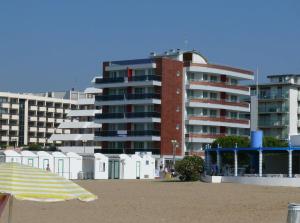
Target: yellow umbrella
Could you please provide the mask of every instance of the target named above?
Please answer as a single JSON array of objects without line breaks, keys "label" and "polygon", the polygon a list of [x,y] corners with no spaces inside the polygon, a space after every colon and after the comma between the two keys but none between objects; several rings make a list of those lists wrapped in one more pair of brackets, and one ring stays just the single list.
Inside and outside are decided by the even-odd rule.
[{"label": "yellow umbrella", "polygon": [[[88,202],[97,199],[97,197],[83,188],[73,182],[55,174],[48,171],[19,164],[20,163],[4,163],[0,165],[0,193],[8,194],[17,199],[22,200],[27,200],[45,202],[49,202],[64,201],[73,199],[77,199]],[[11,197],[9,207],[9,223],[11,222],[12,212],[12,203],[13,199]]]}]

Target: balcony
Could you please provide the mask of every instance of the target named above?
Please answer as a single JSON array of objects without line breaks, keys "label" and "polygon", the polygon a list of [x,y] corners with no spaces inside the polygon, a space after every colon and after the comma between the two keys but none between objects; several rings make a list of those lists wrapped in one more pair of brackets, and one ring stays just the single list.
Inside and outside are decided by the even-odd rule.
[{"label": "balcony", "polygon": [[263,100],[281,100],[288,99],[289,95],[288,92],[284,92],[272,91],[272,92],[264,94],[260,94],[258,95],[258,99]]},{"label": "balcony", "polygon": [[19,119],[19,115],[11,115],[11,119],[14,120],[18,120]]},{"label": "balcony", "polygon": [[31,132],[37,132],[37,127],[30,127],[29,130]]},{"label": "balcony", "polygon": [[56,112],[59,113],[63,113],[63,109],[61,108],[56,108]]},{"label": "balcony", "polygon": [[54,113],[55,112],[55,108],[51,107],[48,107],[48,112]]},{"label": "balcony", "polygon": [[0,103],[0,107],[3,108],[9,108],[10,106],[10,104],[8,103]]},{"label": "balcony", "polygon": [[[287,113],[289,112],[289,108],[288,106],[284,107],[260,107],[259,105],[258,110],[258,112],[261,113]],[[298,107],[298,112],[300,111]]]},{"label": "balcony", "polygon": [[19,127],[17,126],[11,126],[11,130],[14,131],[18,131],[19,129]]},{"label": "balcony", "polygon": [[127,136],[160,136],[160,132],[158,131],[152,130],[134,131],[118,130],[120,131],[101,131],[95,134],[97,136],[111,137],[112,136],[122,137]]},{"label": "balcony", "polygon": [[160,94],[154,93],[146,93],[142,94],[132,94],[112,95],[106,95],[96,96],[96,105],[111,105],[130,104],[137,104],[141,103],[145,104],[154,103],[159,104],[161,103]]},{"label": "balcony", "polygon": [[37,121],[37,117],[31,116],[30,115],[29,120],[32,121],[36,122]]},{"label": "balcony", "polygon": [[1,114],[0,117],[3,119],[10,119],[10,115],[8,114]]},{"label": "balcony", "polygon": [[30,106],[30,108],[29,109],[33,111],[37,111],[38,107],[37,109],[37,106]]},{"label": "balcony", "polygon": [[115,119],[132,118],[160,118],[160,113],[156,112],[133,112],[129,113],[112,113],[96,114],[95,118],[98,119]]},{"label": "balcony", "polygon": [[13,109],[19,109],[19,105],[17,104],[12,104],[11,107]]},{"label": "balcony", "polygon": [[39,106],[38,111],[46,112],[47,108],[46,110],[46,107],[40,107]]},{"label": "balcony", "polygon": [[2,130],[9,130],[9,125],[1,125],[0,128]]},{"label": "balcony", "polygon": [[95,153],[112,154],[135,154],[137,152],[150,152],[155,155],[159,155],[160,153],[160,149],[156,148],[145,148],[141,149],[123,148],[103,148],[101,149],[95,149]]},{"label": "balcony", "polygon": [[1,136],[1,141],[9,141],[9,137],[7,136]]},{"label": "balcony", "polygon": [[285,127],[289,125],[289,121],[286,119],[259,119],[258,124],[259,127],[261,128],[266,127],[270,128],[275,127]]},{"label": "balcony", "polygon": [[220,91],[229,93],[233,93],[241,95],[250,95],[250,91],[249,87],[245,86],[233,85],[229,83],[225,82],[217,82],[207,81],[195,79],[189,79],[188,82],[187,89],[196,90],[203,90],[216,91]]},{"label": "balcony", "polygon": [[161,77],[158,75],[143,75],[141,76],[124,77],[108,78],[96,78],[95,83],[98,84],[103,84],[120,83],[130,82],[147,81],[161,81]]}]

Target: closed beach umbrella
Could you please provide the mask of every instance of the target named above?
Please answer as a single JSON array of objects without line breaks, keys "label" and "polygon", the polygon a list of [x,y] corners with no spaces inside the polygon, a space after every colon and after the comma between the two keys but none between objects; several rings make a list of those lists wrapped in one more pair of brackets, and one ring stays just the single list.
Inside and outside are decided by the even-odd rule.
[{"label": "closed beach umbrella", "polygon": [[9,223],[10,223],[11,219],[12,209],[12,205],[13,197],[20,200],[26,200],[44,202],[53,202],[70,200],[75,199],[88,202],[97,199],[97,197],[83,188],[69,180],[48,171],[19,164],[20,163],[4,163],[0,165],[0,193],[5,194],[11,195],[10,203],[9,208]]}]

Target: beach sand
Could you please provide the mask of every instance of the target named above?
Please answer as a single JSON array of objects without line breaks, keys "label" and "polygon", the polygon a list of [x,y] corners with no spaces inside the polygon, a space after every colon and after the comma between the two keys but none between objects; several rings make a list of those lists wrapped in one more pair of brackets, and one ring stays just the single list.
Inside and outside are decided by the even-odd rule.
[{"label": "beach sand", "polygon": [[[14,204],[13,223],[20,223],[97,223],[139,223],[186,223],[202,222],[217,223],[262,223],[260,222],[268,223],[285,222],[287,214],[287,206],[289,202],[300,202],[300,188],[272,187],[255,186],[229,183],[225,184],[210,184],[198,182],[190,182],[186,183],[178,182],[145,181],[113,180],[100,181],[95,180],[93,181],[76,181],[81,185],[95,194],[100,198],[96,201],[87,203],[78,201],[72,201],[52,203],[44,203],[15,200]],[[7,222],[7,209],[1,218],[1,222]]]}]

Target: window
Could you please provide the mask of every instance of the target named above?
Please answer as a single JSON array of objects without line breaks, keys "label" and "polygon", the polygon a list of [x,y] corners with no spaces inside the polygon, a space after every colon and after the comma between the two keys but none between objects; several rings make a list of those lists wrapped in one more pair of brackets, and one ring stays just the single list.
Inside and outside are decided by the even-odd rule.
[{"label": "window", "polygon": [[215,127],[210,127],[210,133],[215,134],[217,133],[217,128]]},{"label": "window", "polygon": [[149,160],[146,160],[146,165],[149,165]]},{"label": "window", "polygon": [[202,109],[202,114],[203,116],[207,116],[208,114],[208,110],[206,109]]},{"label": "window", "polygon": [[144,142],[134,142],[134,149],[144,149]]},{"label": "window", "polygon": [[204,72],[203,76],[202,76],[204,81],[207,81],[208,79],[208,75],[205,73]]},{"label": "window", "polygon": [[207,126],[202,126],[202,131],[203,133],[207,133]]},{"label": "window", "polygon": [[135,95],[136,94],[143,94],[145,92],[145,88],[134,88]]},{"label": "window", "polygon": [[235,128],[231,128],[231,134],[236,135],[237,133],[237,129]]},{"label": "window", "polygon": [[210,98],[216,100],[217,98],[217,93],[211,92],[210,94]]},{"label": "window", "polygon": [[203,91],[203,95],[202,93],[204,99],[208,98],[208,93],[209,92]]},{"label": "window", "polygon": [[139,69],[134,71],[135,76],[141,76],[145,75],[145,70]]},{"label": "window", "polygon": [[105,172],[106,166],[105,167],[105,162],[100,162],[99,165],[99,172]]},{"label": "window", "polygon": [[212,117],[216,117],[217,115],[217,110],[210,110],[210,116]]},{"label": "window", "polygon": [[148,69],[147,72],[148,70],[148,75],[155,75],[155,69]]},{"label": "window", "polygon": [[230,118],[234,118],[234,119],[238,117],[238,116],[237,112],[230,112]]},{"label": "window", "polygon": [[235,95],[231,95],[231,97],[230,97],[232,102],[237,102],[238,101],[238,97]]},{"label": "window", "polygon": [[218,80],[217,76],[211,76],[210,78],[211,82],[217,82]]},{"label": "window", "polygon": [[233,85],[237,85],[238,84],[238,80],[236,79],[231,79],[231,84]]},{"label": "window", "polygon": [[33,168],[33,159],[29,158],[28,161],[28,166],[32,166]]}]

